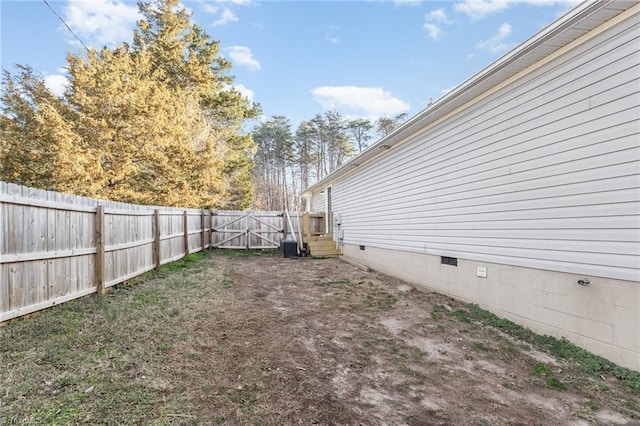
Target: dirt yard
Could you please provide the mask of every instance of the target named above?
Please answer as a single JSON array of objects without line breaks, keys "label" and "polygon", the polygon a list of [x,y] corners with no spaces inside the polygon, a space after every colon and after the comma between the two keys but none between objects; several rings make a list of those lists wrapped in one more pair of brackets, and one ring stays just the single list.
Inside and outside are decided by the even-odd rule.
[{"label": "dirt yard", "polygon": [[248,256],[217,252],[207,258],[118,289],[102,299],[92,296],[0,328],[0,425],[19,423],[50,424],[177,424],[326,425],[539,425],[640,424],[640,392],[632,390],[640,374],[622,369],[588,368],[601,360],[593,356],[579,362],[555,355],[583,353],[565,342],[543,339],[478,309],[434,293],[419,291],[407,283],[378,273],[364,271],[335,259],[285,259],[271,255]]}]

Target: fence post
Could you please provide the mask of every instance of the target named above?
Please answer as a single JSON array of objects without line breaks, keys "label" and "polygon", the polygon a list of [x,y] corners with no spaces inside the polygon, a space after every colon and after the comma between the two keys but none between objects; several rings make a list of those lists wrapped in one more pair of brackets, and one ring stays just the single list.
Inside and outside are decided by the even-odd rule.
[{"label": "fence post", "polygon": [[288,233],[288,229],[287,220],[284,211],[281,213],[282,219],[283,239],[287,237]]},{"label": "fence post", "polygon": [[101,203],[96,206],[95,228],[96,256],[95,266],[96,280],[96,292],[99,297],[105,294],[104,282],[104,259],[105,255],[104,234],[104,207]]},{"label": "fence post", "polygon": [[310,213],[306,212],[303,215],[303,231],[302,229],[303,234],[303,238],[307,239],[309,236],[311,232],[310,231],[310,221],[309,214]]},{"label": "fence post", "polygon": [[217,213],[213,210],[209,210],[209,249],[212,250],[214,249],[214,221],[215,221],[214,217]]},{"label": "fence post", "polygon": [[185,210],[183,213],[183,218],[184,240],[184,249],[185,257],[189,255],[189,244],[188,223],[188,212]]},{"label": "fence post", "polygon": [[245,242],[246,242],[245,246],[245,250],[249,250],[251,237],[250,230],[250,214],[246,212],[245,219]]},{"label": "fence post", "polygon": [[205,210],[201,208],[201,241],[202,251],[204,254],[205,250],[205,223]]},{"label": "fence post", "polygon": [[155,267],[156,271],[159,271],[161,266],[160,245],[160,238],[161,234],[160,229],[160,219],[159,210],[155,208],[153,218],[154,244],[154,257]]}]

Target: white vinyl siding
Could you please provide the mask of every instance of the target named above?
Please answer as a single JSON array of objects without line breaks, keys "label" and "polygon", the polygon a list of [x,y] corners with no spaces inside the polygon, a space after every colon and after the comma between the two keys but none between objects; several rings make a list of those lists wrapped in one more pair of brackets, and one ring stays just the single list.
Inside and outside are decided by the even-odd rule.
[{"label": "white vinyl siding", "polygon": [[[639,29],[638,20],[632,18],[614,26],[456,115],[333,182],[333,211],[342,214],[345,243],[371,246],[629,280],[640,280],[640,101]],[[312,210],[324,209],[324,200],[314,192]]]},{"label": "white vinyl siding", "polygon": [[326,207],[325,205],[324,192],[321,192],[321,190],[317,190],[312,193],[311,204],[311,211],[314,212],[324,212]]}]

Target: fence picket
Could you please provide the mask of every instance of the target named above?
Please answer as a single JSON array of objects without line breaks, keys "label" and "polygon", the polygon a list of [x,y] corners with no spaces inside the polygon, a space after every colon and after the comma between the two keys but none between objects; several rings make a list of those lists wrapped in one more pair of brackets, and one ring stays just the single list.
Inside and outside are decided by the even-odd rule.
[{"label": "fence picket", "polygon": [[104,283],[104,259],[105,255],[104,234],[104,206],[100,204],[96,206],[95,236],[95,240],[97,248],[95,264],[96,274],[96,291],[99,296],[103,295],[105,290]]}]

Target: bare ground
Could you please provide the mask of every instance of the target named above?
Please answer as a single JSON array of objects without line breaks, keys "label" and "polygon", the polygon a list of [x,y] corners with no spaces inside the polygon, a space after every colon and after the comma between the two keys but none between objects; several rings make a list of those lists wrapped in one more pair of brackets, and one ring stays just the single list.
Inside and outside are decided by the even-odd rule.
[{"label": "bare ground", "polygon": [[[100,331],[113,336],[108,342],[96,343],[90,355],[52,355],[50,349],[39,349],[40,341],[55,332],[44,326],[57,318],[46,320],[46,314],[20,323],[44,321],[24,338],[21,323],[0,328],[0,346],[14,341],[15,348],[0,347],[0,425],[14,423],[194,424],[369,425],[536,425],[640,424],[640,396],[620,384],[614,375],[588,375],[565,359],[559,359],[505,333],[466,316],[467,306],[439,294],[421,291],[404,282],[376,272],[367,272],[335,259],[285,259],[273,256],[229,256],[218,253],[198,263],[200,268],[173,281],[171,275],[149,280],[118,291],[105,300],[79,305],[84,315],[73,332],[81,334],[96,324],[112,324],[114,328]],[[126,316],[134,307],[143,313],[134,320]],[[109,387],[124,380],[126,388]],[[71,340],[70,347],[88,345]],[[121,298],[132,303],[121,309]]]},{"label": "bare ground", "polygon": [[[215,302],[212,315],[202,319],[201,326],[209,338],[203,345],[192,365],[182,365],[182,375],[196,370],[201,381],[195,388],[207,389],[207,384],[215,377],[214,391],[197,395],[193,407],[207,418],[239,423],[257,420],[266,423],[303,424],[399,424],[422,425],[467,424],[631,424],[639,420],[620,413],[610,394],[584,396],[569,384],[573,378],[563,376],[563,362],[479,324],[467,323],[446,314],[459,308],[455,300],[438,294],[421,292],[404,282],[375,272],[366,272],[337,260],[320,260],[268,258],[216,257],[214,261],[234,286]],[[544,378],[555,375],[564,390],[549,386]],[[547,365],[543,378],[533,372],[534,366]],[[239,398],[229,405],[229,395]]]}]

